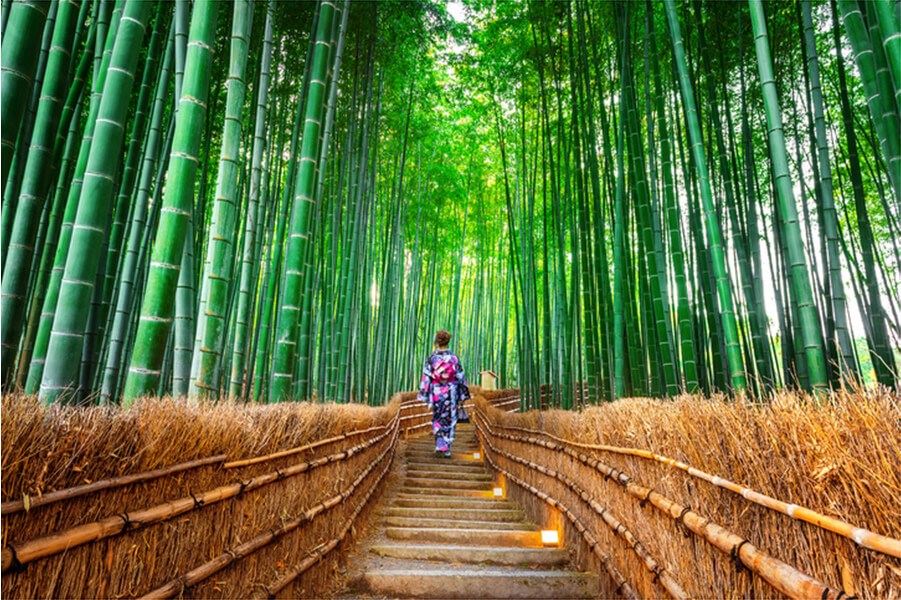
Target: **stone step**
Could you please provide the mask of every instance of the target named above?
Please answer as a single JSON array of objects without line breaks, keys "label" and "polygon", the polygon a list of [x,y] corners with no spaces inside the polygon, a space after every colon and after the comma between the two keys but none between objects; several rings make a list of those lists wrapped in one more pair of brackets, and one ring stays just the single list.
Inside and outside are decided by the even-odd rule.
[{"label": "stone step", "polygon": [[436,496],[431,497],[427,496],[423,498],[411,498],[399,497],[393,501],[393,505],[399,507],[422,508],[432,508],[439,509],[448,508],[503,509],[512,509],[515,507],[511,503],[497,500],[473,498],[453,498],[449,499]]},{"label": "stone step", "polygon": [[486,472],[470,471],[462,470],[464,471],[454,470],[452,467],[445,470],[438,467],[428,469],[420,468],[415,469],[408,467],[407,472],[407,477],[432,478],[457,479],[484,480],[491,480],[492,476]]},{"label": "stone step", "polygon": [[483,490],[477,491],[479,495],[462,495],[456,492],[474,491],[472,490],[447,490],[451,493],[442,493],[438,494],[428,493],[423,493],[419,490],[425,491],[430,490],[427,488],[401,488],[396,497],[400,499],[417,500],[429,501],[438,499],[452,501],[462,501],[473,504],[482,502],[489,503],[501,503],[508,502],[502,497],[495,497],[492,492]]},{"label": "stone step", "polygon": [[412,495],[419,495],[457,497],[486,498],[490,497],[491,490],[446,489],[438,488],[428,488],[408,486],[406,485],[400,489],[398,493]]},{"label": "stone step", "polygon": [[[461,445],[454,443],[451,449],[452,455],[459,455],[466,459],[472,459],[474,453],[481,452],[481,448],[478,446]],[[434,457],[439,457],[435,449],[434,444],[426,445],[408,446],[405,452],[409,455],[411,454],[426,455]]]},{"label": "stone step", "polygon": [[437,463],[413,461],[407,461],[407,471],[423,471],[429,473],[457,473],[473,475],[493,475],[482,463],[473,463],[473,465],[453,465],[449,463]]},{"label": "stone step", "polygon": [[487,472],[485,464],[481,461],[463,460],[444,459],[436,457],[431,457],[427,459],[423,459],[415,457],[408,457],[407,464],[408,469],[424,469],[428,470],[445,469],[457,471],[465,471],[483,473]]},{"label": "stone step", "polygon": [[492,490],[491,481],[486,481],[453,480],[449,479],[438,480],[429,478],[417,478],[408,476],[405,480],[404,484],[413,487],[427,487],[445,489]]},{"label": "stone step", "polygon": [[[478,440],[461,440],[458,438],[453,441],[452,449],[457,450],[477,450],[482,446]],[[435,440],[431,438],[429,440],[423,440],[411,441],[408,445],[408,449],[416,449],[422,451],[434,451],[435,447]]]},{"label": "stone step", "polygon": [[554,548],[475,547],[462,545],[398,544],[380,544],[372,547],[371,552],[381,556],[394,558],[462,563],[504,565],[513,566],[526,564],[550,566],[568,563],[569,555],[566,550]]},{"label": "stone step", "polygon": [[536,529],[532,524],[524,522],[485,521],[463,520],[450,520],[438,518],[428,518],[387,516],[384,520],[385,525],[395,527],[439,528],[441,527],[459,529],[483,529],[506,530],[520,530],[531,531]]},{"label": "stone step", "polygon": [[569,571],[512,569],[495,567],[489,568],[374,569],[367,571],[357,582],[357,587],[376,596],[396,598],[551,598],[555,599],[572,598],[589,598],[595,596],[598,590],[597,575]]},{"label": "stone step", "polygon": [[502,546],[541,548],[541,531],[505,530],[470,529],[430,528],[388,527],[385,532],[388,539],[423,542],[448,543],[465,545]]},{"label": "stone step", "polygon": [[[441,516],[446,520],[454,520],[459,519],[485,521],[521,522],[525,519],[523,513],[517,509],[470,509],[441,509]],[[388,508],[388,516],[420,518],[433,518],[437,515],[434,509],[397,507]]]},{"label": "stone step", "polygon": [[472,457],[475,451],[465,452],[452,451],[451,457],[444,457],[432,451],[409,450],[405,453],[409,461],[410,459],[416,460],[440,463],[445,464],[467,463],[471,464],[476,463],[483,463],[484,454],[477,460]]}]

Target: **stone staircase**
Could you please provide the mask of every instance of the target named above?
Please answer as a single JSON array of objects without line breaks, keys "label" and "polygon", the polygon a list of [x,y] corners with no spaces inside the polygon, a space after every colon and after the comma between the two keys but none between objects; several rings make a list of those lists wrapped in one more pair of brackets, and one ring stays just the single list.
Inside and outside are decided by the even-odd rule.
[{"label": "stone staircase", "polygon": [[359,572],[352,577],[344,597],[413,598],[583,598],[596,596],[598,576],[566,569],[570,554],[563,548],[543,547],[539,529],[526,521],[522,512],[508,500],[493,497],[492,479],[482,460],[473,460],[473,453],[479,451],[478,441],[471,425],[462,424],[458,426],[451,459],[435,455],[433,437],[425,436],[408,441],[400,465],[407,468],[403,482],[384,511],[384,519]]}]

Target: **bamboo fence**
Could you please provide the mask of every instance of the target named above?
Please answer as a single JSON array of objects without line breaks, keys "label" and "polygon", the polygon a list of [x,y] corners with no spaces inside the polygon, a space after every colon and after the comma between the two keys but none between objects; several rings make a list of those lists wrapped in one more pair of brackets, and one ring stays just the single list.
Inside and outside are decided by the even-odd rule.
[{"label": "bamboo fence", "polygon": [[[898,470],[898,431],[891,426],[901,416],[896,397],[875,396],[838,398],[826,406],[784,397],[765,408],[687,398],[666,404],[637,399],[585,411],[532,411],[514,416],[477,401],[477,422],[489,462],[504,479],[514,482],[506,493],[523,504],[535,521],[554,526],[559,520],[558,510],[573,523],[564,527],[564,536],[584,536],[583,526],[605,550],[600,554],[588,543],[576,555],[587,566],[608,570],[602,556],[606,555],[640,597],[678,596],[641,552],[653,558],[662,572],[671,574],[691,597],[761,597],[874,598],[897,597],[901,586],[901,565],[891,551],[897,543],[892,517],[898,506],[880,500],[883,488],[894,489]],[[767,470],[790,476],[789,466],[806,463],[808,451],[822,451],[838,423],[863,444],[842,444],[860,470],[867,469],[875,501],[858,507],[861,519],[813,518],[860,500],[851,482],[830,491],[831,510],[803,502],[810,481],[787,480],[796,490],[788,503],[776,499],[785,488],[756,484],[749,474],[766,475]],[[774,450],[758,456],[715,441],[728,439],[741,431],[752,446],[763,439],[786,456],[776,461]],[[693,416],[692,431],[703,431],[705,439],[658,434],[685,425]],[[704,457],[719,469],[690,465],[689,456]],[[607,594],[623,593],[621,583],[612,578]],[[547,497],[557,498],[566,504],[555,510]],[[626,530],[640,543],[641,553],[630,542]],[[497,393],[485,391],[486,400],[494,401]],[[633,447],[646,441],[647,449]]]},{"label": "bamboo fence", "polygon": [[[393,460],[400,429],[400,395],[384,408],[373,408],[356,405],[294,404],[272,406],[190,405],[169,400],[148,400],[127,411],[103,408],[43,408],[27,399],[3,399],[3,597],[108,597],[112,596],[189,597],[317,597],[332,581],[332,574],[353,531],[357,531]],[[71,470],[71,466],[101,464],[113,445],[121,469],[168,461],[175,463],[46,491],[31,489],[43,473],[59,474],[53,481],[90,479],[104,468]],[[193,445],[166,438],[166,431],[184,434],[186,428],[199,435]],[[6,445],[12,440],[45,443],[24,453]],[[142,444],[126,439],[126,425],[137,426]],[[163,458],[151,454],[159,448],[168,450]],[[213,451],[200,459],[190,453]],[[164,442],[176,443],[177,455]]]},{"label": "bamboo fence", "polygon": [[[170,399],[147,399],[130,408],[42,406],[28,398],[8,396],[2,400],[2,585],[3,596],[8,598],[141,596],[148,597],[315,597],[323,592],[344,550],[341,542],[360,527],[392,463],[399,438],[426,433],[432,416],[413,392],[399,393],[382,409],[356,405],[292,403],[267,406],[178,402]],[[519,406],[516,389],[494,401],[504,411]]]}]

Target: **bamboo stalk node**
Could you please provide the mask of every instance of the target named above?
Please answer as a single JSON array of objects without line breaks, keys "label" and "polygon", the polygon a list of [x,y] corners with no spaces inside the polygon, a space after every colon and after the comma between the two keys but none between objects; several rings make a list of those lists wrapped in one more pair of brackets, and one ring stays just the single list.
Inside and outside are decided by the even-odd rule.
[{"label": "bamboo stalk node", "polygon": [[10,545],[2,549],[2,571],[4,574],[15,573],[19,573],[25,570],[25,565],[20,562],[17,556],[15,546]]}]

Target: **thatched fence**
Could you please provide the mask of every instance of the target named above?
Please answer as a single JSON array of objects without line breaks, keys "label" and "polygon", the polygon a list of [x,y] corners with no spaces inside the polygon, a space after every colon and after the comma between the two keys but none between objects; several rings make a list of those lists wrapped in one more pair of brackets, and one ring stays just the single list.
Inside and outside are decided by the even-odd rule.
[{"label": "thatched fence", "polygon": [[264,406],[193,404],[166,399],[143,401],[131,410],[104,408],[42,407],[30,399],[5,397],[2,409],[2,526],[2,591],[5,598],[62,597],[317,597],[330,583],[341,540],[354,536],[391,464],[400,430],[400,396],[385,407],[302,403]]},{"label": "thatched fence", "polygon": [[507,489],[507,494],[525,508],[535,522],[559,529],[583,566],[601,573],[602,597],[620,597],[887,598],[901,597],[901,432],[901,399],[886,393],[841,394],[817,404],[792,395],[778,397],[765,407],[687,397],[665,402],[635,399],[581,411],[534,411],[512,415],[491,406],[498,396],[512,395],[506,391],[482,393],[476,400],[476,426],[488,460]]},{"label": "thatched fence", "polygon": [[[169,597],[320,597],[334,581],[332,575],[345,547],[340,544],[362,530],[372,503],[391,464],[399,438],[430,433],[430,413],[413,392],[395,394],[388,406],[375,408],[359,405],[292,403],[265,406],[182,402],[170,399],[147,399],[128,411],[113,407],[41,406],[33,399],[10,395],[2,399],[2,590],[4,598]],[[519,400],[509,395],[497,401],[503,410],[516,410]]]}]

